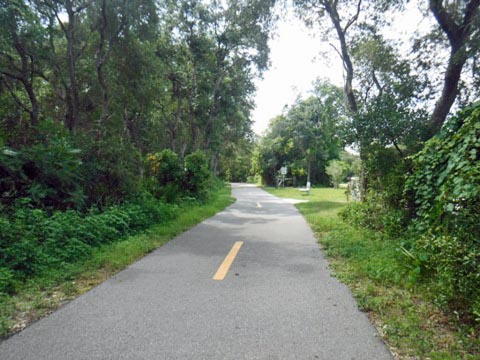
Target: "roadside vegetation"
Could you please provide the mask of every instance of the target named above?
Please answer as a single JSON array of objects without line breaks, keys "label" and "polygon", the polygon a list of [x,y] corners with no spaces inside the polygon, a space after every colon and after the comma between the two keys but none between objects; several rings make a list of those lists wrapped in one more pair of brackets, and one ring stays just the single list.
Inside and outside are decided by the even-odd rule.
[{"label": "roadside vegetation", "polygon": [[[0,293],[0,337],[6,336],[22,329],[30,323],[48,314],[66,302],[89,290],[114,274],[198,223],[230,205],[234,200],[230,195],[230,188],[225,186],[220,182],[216,182],[205,200],[186,199],[173,206],[161,205],[160,219],[152,219],[152,213],[158,212],[158,207],[145,208],[141,211],[136,207],[131,209],[132,205],[104,212],[100,216],[109,218],[104,222],[98,219],[94,221],[95,227],[88,230],[85,229],[89,222],[71,214],[66,217],[73,216],[76,223],[56,223],[52,225],[62,233],[62,237],[68,235],[74,238],[74,246],[84,250],[79,258],[51,262],[40,271],[31,276],[22,278],[23,282],[15,278],[9,284],[9,291]],[[95,235],[103,230],[108,236],[108,240],[90,247],[81,242],[78,228],[84,231],[90,231]],[[127,216],[119,216],[129,208],[136,219],[142,218],[144,222],[142,227],[131,228],[123,233],[114,228],[120,224],[122,229],[126,229]],[[61,252],[65,249],[54,249],[53,254]],[[31,251],[35,251],[35,246],[30,246]],[[71,256],[71,250],[67,253]],[[68,241],[68,237],[63,238]]]},{"label": "roadside vegetation", "polygon": [[[276,17],[283,15],[273,7],[282,2],[259,0],[196,1],[116,0],[0,0],[0,332],[4,334],[19,327],[11,319],[34,319],[76,293],[103,276],[127,264],[128,253],[145,253],[184,227],[175,224],[196,209],[200,211],[218,197],[217,179],[278,184],[348,187],[350,199],[358,200],[347,206],[334,197],[345,190],[314,190],[309,198],[326,197],[300,206],[327,250],[340,277],[352,285],[361,305],[379,319],[379,330],[399,353],[438,358],[478,356],[480,317],[480,84],[480,1],[396,1],[294,0],[288,4],[343,65],[344,88],[316,79],[309,97],[301,97],[272,120],[263,138],[253,135],[251,128],[256,79],[269,67],[269,40]],[[392,19],[404,17],[413,3],[427,24],[411,34],[409,39],[397,39]],[[214,207],[220,209],[231,200],[223,196]],[[125,248],[125,256],[112,254]]]},{"label": "roadside vegetation", "polygon": [[427,278],[420,282],[412,279],[412,265],[409,254],[404,251],[405,239],[395,235],[388,235],[381,231],[369,229],[342,220],[352,209],[346,200],[345,189],[313,188],[308,196],[302,195],[296,188],[264,188],[275,196],[309,201],[296,205],[313,229],[320,244],[329,260],[332,273],[349,286],[358,302],[359,308],[367,313],[393,354],[402,359],[419,358],[442,359],[477,359],[480,355],[480,343],[477,330],[472,324],[465,324],[459,316],[458,312],[447,311],[437,304],[439,279]]},{"label": "roadside vegetation", "polygon": [[245,173],[235,154],[248,158],[252,143],[250,112],[253,106],[253,79],[267,68],[269,50],[267,45],[273,2],[253,1],[237,4],[196,1],[117,0],[72,1],[0,0],[0,336],[15,331],[111,274],[185,229],[226,206],[231,200],[222,189],[220,175],[228,179]]},{"label": "roadside vegetation", "polygon": [[[480,1],[438,1],[418,2],[416,5],[429,25],[411,34],[409,39],[392,38],[391,19],[404,16],[411,2],[395,1],[313,1],[295,0],[294,6],[299,16],[318,38],[327,41],[343,64],[344,74],[343,90],[323,81],[315,81],[310,98],[300,98],[275,118],[254,151],[253,167],[265,186],[291,182],[298,187],[310,181],[314,186],[344,187],[353,203],[343,207],[333,221],[328,209],[339,209],[338,202],[321,201],[298,205],[317,233],[339,276],[352,287],[362,307],[370,311],[393,350],[405,357],[436,358],[479,358],[480,308],[480,216],[480,71],[474,60],[480,55]],[[282,168],[289,171],[284,177],[278,172]],[[292,197],[300,194],[293,190]]]}]

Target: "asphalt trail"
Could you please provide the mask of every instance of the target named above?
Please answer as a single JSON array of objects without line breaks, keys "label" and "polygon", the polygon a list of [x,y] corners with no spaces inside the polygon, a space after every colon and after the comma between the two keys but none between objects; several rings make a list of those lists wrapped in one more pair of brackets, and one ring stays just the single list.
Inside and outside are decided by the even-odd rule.
[{"label": "asphalt trail", "polygon": [[[391,355],[379,338],[365,314],[359,311],[349,290],[331,275],[309,227],[294,206],[257,188],[234,183],[233,194],[238,201],[222,212],[191,229],[89,292],[0,344],[0,359],[262,359],[365,359],[372,360],[391,359]],[[244,242],[223,281],[211,279],[235,242]]]}]

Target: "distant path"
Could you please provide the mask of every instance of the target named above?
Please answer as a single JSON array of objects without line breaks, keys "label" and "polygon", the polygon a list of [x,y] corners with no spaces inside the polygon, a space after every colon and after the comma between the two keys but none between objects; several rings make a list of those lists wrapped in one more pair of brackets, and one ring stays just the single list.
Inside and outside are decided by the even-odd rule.
[{"label": "distant path", "polygon": [[[366,359],[371,360],[392,359],[365,315],[358,310],[349,290],[331,275],[309,227],[294,206],[257,188],[246,185],[234,184],[233,194],[238,200],[234,205],[190,230],[54,313],[0,344],[0,359],[251,359]],[[242,242],[229,268],[223,280],[212,279],[235,242]]]}]

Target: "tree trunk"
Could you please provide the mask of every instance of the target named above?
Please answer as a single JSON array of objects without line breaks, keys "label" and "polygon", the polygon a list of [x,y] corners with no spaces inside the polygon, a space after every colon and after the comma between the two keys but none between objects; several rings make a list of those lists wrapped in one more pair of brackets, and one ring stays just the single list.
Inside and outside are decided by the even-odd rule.
[{"label": "tree trunk", "polygon": [[19,56],[20,56],[21,64],[20,68],[12,64],[13,68],[17,69],[19,73],[13,74],[3,70],[3,74],[21,83],[26,91],[30,104],[30,109],[26,106],[23,103],[17,96],[15,100],[22,103],[22,106],[29,114],[32,126],[37,126],[39,119],[39,106],[33,85],[33,80],[35,75],[34,68],[34,57],[30,57],[22,41],[15,32],[13,36],[14,46]]},{"label": "tree trunk", "polygon": [[68,24],[66,28],[62,25],[67,41],[67,53],[68,73],[69,83],[67,89],[67,94],[66,98],[67,102],[66,123],[68,129],[74,134],[78,119],[79,99],[76,71],[77,53],[75,49],[76,36],[75,31],[76,12],[73,8],[73,2],[70,0],[65,1],[65,6],[68,16]]},{"label": "tree trunk", "polygon": [[462,70],[467,58],[464,48],[458,50],[452,49],[447,68],[445,73],[444,84],[441,95],[437,102],[430,118],[429,138],[433,136],[440,131],[458,94],[459,89],[458,87],[460,80]]},{"label": "tree trunk", "polygon": [[212,172],[214,177],[216,177],[218,174],[218,156],[217,152],[213,152],[211,158],[211,170]]},{"label": "tree trunk", "polygon": [[445,74],[443,87],[441,95],[437,102],[430,118],[429,137],[433,136],[440,131],[457,96],[459,90],[458,86],[460,81],[462,69],[468,59],[467,46],[472,34],[476,31],[475,24],[476,19],[480,16],[479,12],[480,0],[471,0],[466,3],[462,21],[458,24],[455,20],[455,16],[444,7],[443,1],[437,0],[430,0],[429,5],[430,9],[439,25],[448,38],[450,45],[450,56]]},{"label": "tree trunk", "polygon": [[39,122],[39,105],[34,91],[33,86],[29,81],[24,81],[23,83],[31,104],[31,109],[30,114],[31,122],[32,126],[37,126]]},{"label": "tree trunk", "polygon": [[307,183],[311,182],[311,159],[308,159],[307,170]]},{"label": "tree trunk", "polygon": [[[328,13],[336,31],[340,45],[340,50],[339,54],[342,60],[346,74],[344,87],[344,91],[347,99],[347,103],[351,116],[357,116],[358,112],[358,107],[353,87],[354,70],[352,61],[347,47],[346,34],[349,27],[357,21],[360,12],[361,0],[358,1],[356,14],[350,19],[344,27],[342,27],[340,17],[338,13],[336,1],[332,2],[328,0],[323,3],[326,11]],[[362,165],[361,182],[361,200],[364,201],[368,183],[367,176],[364,165]],[[363,146],[365,145],[360,143],[360,158],[364,164],[364,155]]]},{"label": "tree trunk", "polygon": [[[358,112],[358,108],[352,84],[353,83],[354,71],[353,66],[346,42],[346,33],[348,26],[342,29],[340,17],[336,7],[336,2],[333,4],[328,1],[324,2],[325,9],[329,15],[337,34],[340,45],[340,54],[346,74],[344,87],[345,95],[346,93],[348,107],[352,114],[356,114]],[[355,16],[349,23],[356,21]]]}]

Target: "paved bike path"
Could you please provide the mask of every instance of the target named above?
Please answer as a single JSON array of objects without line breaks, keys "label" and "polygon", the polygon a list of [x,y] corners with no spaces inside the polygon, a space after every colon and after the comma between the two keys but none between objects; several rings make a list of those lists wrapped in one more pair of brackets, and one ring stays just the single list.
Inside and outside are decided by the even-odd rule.
[{"label": "paved bike path", "polygon": [[[33,324],[20,333],[0,343],[0,359],[276,359],[391,359],[391,355],[379,338],[365,314],[359,311],[349,290],[331,275],[310,229],[294,206],[255,187],[237,184],[232,189],[237,202],[220,213],[188,231],[47,317]],[[239,241],[243,244],[224,280],[215,282],[212,278],[234,243]]]}]

